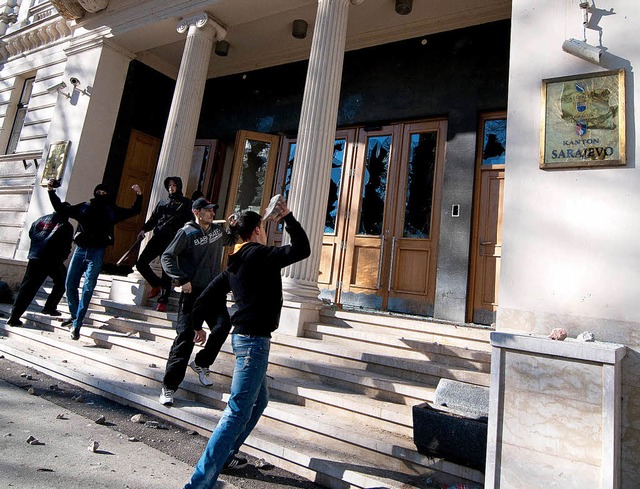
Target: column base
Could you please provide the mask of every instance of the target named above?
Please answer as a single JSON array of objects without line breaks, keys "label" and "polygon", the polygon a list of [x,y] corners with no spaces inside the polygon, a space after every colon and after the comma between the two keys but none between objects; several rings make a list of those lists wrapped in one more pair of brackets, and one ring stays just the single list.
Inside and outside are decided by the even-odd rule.
[{"label": "column base", "polygon": [[137,271],[127,276],[114,276],[112,279],[109,298],[113,301],[124,304],[136,305],[140,306],[143,305],[146,298],[146,291],[147,285],[145,280]]},{"label": "column base", "polygon": [[285,300],[282,308],[279,325],[277,332],[283,334],[299,337],[304,336],[304,324],[307,322],[319,322],[319,311],[322,306],[322,301],[311,302],[289,301]]}]

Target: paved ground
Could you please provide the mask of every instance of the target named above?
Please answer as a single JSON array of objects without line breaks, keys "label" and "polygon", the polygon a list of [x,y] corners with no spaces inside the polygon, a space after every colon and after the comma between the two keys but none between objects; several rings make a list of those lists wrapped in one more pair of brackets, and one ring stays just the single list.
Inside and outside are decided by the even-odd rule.
[{"label": "paved ground", "polygon": [[[181,488],[188,479],[208,439],[193,431],[172,425],[163,420],[144,414],[145,423],[133,423],[130,417],[140,413],[136,409],[121,405],[11,361],[0,355],[0,473],[2,477],[2,486],[23,489],[74,489],[79,488],[130,489]],[[320,489],[318,485],[248,456],[251,464],[245,468],[221,477],[221,489],[281,489],[293,487],[303,489]],[[100,443],[95,452],[88,449],[95,440]],[[26,443],[30,436],[36,438],[41,444]],[[95,424],[102,415],[105,424]]]}]

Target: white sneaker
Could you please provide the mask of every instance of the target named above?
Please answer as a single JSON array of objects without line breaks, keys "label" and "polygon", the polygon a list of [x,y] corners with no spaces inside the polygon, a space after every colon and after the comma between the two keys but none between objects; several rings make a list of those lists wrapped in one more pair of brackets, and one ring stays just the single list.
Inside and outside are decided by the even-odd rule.
[{"label": "white sneaker", "polygon": [[194,372],[198,374],[200,383],[205,386],[213,386],[213,381],[209,378],[210,370],[206,367],[200,367],[196,364],[194,359],[189,365],[194,371]]},{"label": "white sneaker", "polygon": [[159,397],[159,401],[162,405],[169,406],[173,405],[174,403],[174,391],[163,387],[161,393]]}]

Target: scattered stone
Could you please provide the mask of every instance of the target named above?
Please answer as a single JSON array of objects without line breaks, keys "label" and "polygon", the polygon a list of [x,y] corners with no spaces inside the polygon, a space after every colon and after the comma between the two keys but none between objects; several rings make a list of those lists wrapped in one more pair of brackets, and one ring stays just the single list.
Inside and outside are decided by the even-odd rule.
[{"label": "scattered stone", "polygon": [[6,437],[11,437],[12,435],[12,433],[7,433],[2,436]]},{"label": "scattered stone", "polygon": [[99,443],[98,441],[94,441],[88,446],[88,450],[95,453],[98,449],[99,447]]},{"label": "scattered stone", "polygon": [[35,389],[32,387],[31,387],[26,391],[31,395],[35,395]]},{"label": "scattered stone", "polygon": [[31,445],[45,445],[45,443],[44,442],[40,442],[38,439],[33,436],[29,436],[26,442]]},{"label": "scattered stone", "polygon": [[54,470],[49,468],[37,468],[39,469],[35,469],[39,472],[54,472]]},{"label": "scattered stone", "polygon": [[259,459],[255,464],[256,467],[263,470],[271,470],[275,468],[276,467],[272,464],[268,462],[263,459]]},{"label": "scattered stone", "polygon": [[24,378],[27,377],[27,374],[24,372],[20,374],[20,377]]},{"label": "scattered stone", "polygon": [[70,419],[63,413],[56,415],[56,419],[66,420]]},{"label": "scattered stone", "polygon": [[4,359],[5,358],[4,355],[0,355],[0,359]]},{"label": "scattered stone", "polygon": [[134,437],[129,437],[128,440],[130,442],[138,442],[140,441],[137,437],[133,436]]},{"label": "scattered stone", "polygon": [[154,363],[150,363],[148,366],[151,368],[157,368],[157,365]]},{"label": "scattered stone", "polygon": [[57,384],[53,384],[49,386],[49,389],[55,391],[59,390],[58,389],[58,385]]},{"label": "scattered stone", "polygon": [[78,397],[73,397],[73,401],[80,403],[84,403],[84,397],[81,395],[76,396]]},{"label": "scattered stone", "polygon": [[199,433],[195,430],[189,430],[188,429],[187,434],[192,435],[198,435]]},{"label": "scattered stone", "polygon": [[102,425],[106,424],[106,419],[104,415],[100,415],[95,421],[96,424]]},{"label": "scattered stone", "polygon": [[135,414],[137,415],[133,415],[130,419],[131,422],[138,423],[145,423],[146,421],[146,420],[143,414]]},{"label": "scattered stone", "polygon": [[67,363],[69,362],[65,359],[61,360],[61,363]]},{"label": "scattered stone", "polygon": [[563,328],[554,328],[548,336],[548,338],[552,339],[553,340],[563,341],[567,336],[567,331]]},{"label": "scattered stone", "polygon": [[31,375],[27,375],[26,378],[28,380],[33,380],[33,377]]},{"label": "scattered stone", "polygon": [[586,331],[577,336],[577,340],[585,342],[594,342],[595,340],[595,336],[592,332]]},{"label": "scattered stone", "polygon": [[167,427],[159,422],[157,421],[147,421],[144,423],[147,428],[158,429],[167,429]]}]

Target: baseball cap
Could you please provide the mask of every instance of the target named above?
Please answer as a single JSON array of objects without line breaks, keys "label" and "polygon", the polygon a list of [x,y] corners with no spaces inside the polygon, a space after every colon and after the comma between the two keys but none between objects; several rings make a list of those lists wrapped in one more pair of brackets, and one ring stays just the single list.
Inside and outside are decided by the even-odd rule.
[{"label": "baseball cap", "polygon": [[217,205],[219,204],[213,204],[211,203],[206,199],[202,197],[195,200],[192,205],[192,210],[196,210],[209,209],[217,210],[219,206]]}]

